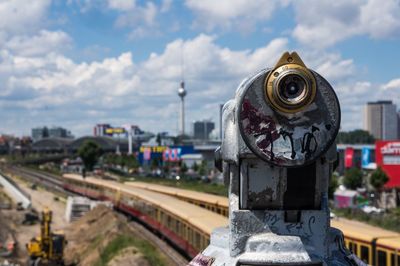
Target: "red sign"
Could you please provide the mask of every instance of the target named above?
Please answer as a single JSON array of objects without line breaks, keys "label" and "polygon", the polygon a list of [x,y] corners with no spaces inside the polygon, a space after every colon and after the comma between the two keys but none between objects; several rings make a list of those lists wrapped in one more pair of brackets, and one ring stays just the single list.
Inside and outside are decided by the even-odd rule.
[{"label": "red sign", "polygon": [[396,187],[400,187],[400,141],[377,141],[376,144],[376,150],[375,148],[377,166],[380,166],[385,172],[389,176],[389,180],[385,187],[389,188]]},{"label": "red sign", "polygon": [[353,148],[349,147],[348,146],[345,150],[345,168],[349,168],[353,167],[354,150]]}]

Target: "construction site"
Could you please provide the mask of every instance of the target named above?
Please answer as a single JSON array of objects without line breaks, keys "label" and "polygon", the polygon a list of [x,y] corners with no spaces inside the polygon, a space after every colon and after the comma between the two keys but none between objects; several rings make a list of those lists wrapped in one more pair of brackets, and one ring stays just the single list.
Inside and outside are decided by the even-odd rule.
[{"label": "construction site", "polygon": [[[62,191],[55,187],[49,187],[44,180],[40,180],[26,172],[8,171],[1,171],[0,196],[0,265],[158,265],[180,265],[187,260],[141,225],[133,221],[128,217],[114,211],[112,203],[94,201],[84,197],[75,196]],[[58,249],[55,239],[55,235],[61,237],[61,245]],[[26,197],[29,201],[14,199]],[[9,191],[12,184],[15,191]],[[179,259],[171,259],[171,254]],[[46,252],[46,247],[50,247],[50,251]]]}]

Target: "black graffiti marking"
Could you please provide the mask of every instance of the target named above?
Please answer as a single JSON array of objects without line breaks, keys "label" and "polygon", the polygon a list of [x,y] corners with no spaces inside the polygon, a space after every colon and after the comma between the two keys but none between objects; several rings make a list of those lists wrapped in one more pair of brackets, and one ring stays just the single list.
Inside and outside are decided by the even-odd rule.
[{"label": "black graffiti marking", "polygon": [[[303,153],[305,153],[305,157],[308,158],[317,150],[318,144],[314,134],[317,131],[319,131],[319,128],[312,125],[311,132],[305,133],[302,140],[301,151]],[[311,149],[311,144],[314,143],[313,147],[315,148]]]},{"label": "black graffiti marking", "polygon": [[[307,238],[313,237],[314,233],[312,229],[312,224],[315,224],[316,219],[315,216],[311,216],[307,222],[308,232],[304,232],[304,236]],[[304,223],[302,222],[298,222],[300,223],[289,223],[286,227],[287,230],[290,234],[295,229],[297,230],[297,234],[300,234],[300,232],[303,228]]]},{"label": "black graffiti marking", "polygon": [[293,139],[292,134],[293,136],[293,132],[290,132],[292,133],[286,131],[281,128],[279,132],[279,133],[283,138],[285,141],[288,137],[291,145],[291,159],[294,159],[296,155],[295,149],[294,148]]},{"label": "black graffiti marking", "polygon": [[266,131],[268,132],[262,132],[254,135],[256,138],[260,136],[265,134],[266,136],[267,141],[270,143],[270,157],[271,161],[273,161],[275,156],[274,157],[273,146],[273,139],[271,131]]},{"label": "black graffiti marking", "polygon": [[315,224],[316,219],[315,216],[311,216],[309,220],[308,221],[308,228],[311,235],[312,235],[314,234],[312,228],[312,224]]},{"label": "black graffiti marking", "polygon": [[265,223],[269,223],[270,226],[274,226],[280,219],[278,218],[276,214],[266,213],[265,216],[264,221]]}]

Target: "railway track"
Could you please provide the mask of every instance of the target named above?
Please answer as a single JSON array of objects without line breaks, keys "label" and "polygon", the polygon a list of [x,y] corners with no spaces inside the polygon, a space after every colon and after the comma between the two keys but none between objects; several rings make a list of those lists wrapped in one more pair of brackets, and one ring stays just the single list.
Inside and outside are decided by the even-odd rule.
[{"label": "railway track", "polygon": [[178,266],[184,265],[188,265],[188,260],[166,242],[161,239],[138,222],[133,221],[129,223],[129,225],[130,229],[136,232],[155,246],[163,253],[172,261]]},{"label": "railway track", "polygon": [[62,178],[59,176],[51,174],[40,172],[33,170],[25,168],[13,166],[10,166],[6,169],[13,174],[20,176],[25,179],[35,184],[38,184],[44,187],[48,190],[55,193],[66,197],[71,196],[77,195],[70,192],[64,190],[63,185]]},{"label": "railway track", "polygon": [[[76,194],[64,190],[63,185],[62,177],[55,175],[41,172],[25,168],[14,166],[9,166],[6,170],[11,173],[19,176],[33,183],[39,184],[44,187],[48,190],[57,194],[61,194],[65,196],[74,195],[76,196]],[[146,227],[135,221],[129,222],[129,227],[140,235],[145,239],[151,243],[169,258],[171,262],[178,266],[183,265],[187,265],[188,261],[185,257],[180,254],[175,248],[148,229]]]}]

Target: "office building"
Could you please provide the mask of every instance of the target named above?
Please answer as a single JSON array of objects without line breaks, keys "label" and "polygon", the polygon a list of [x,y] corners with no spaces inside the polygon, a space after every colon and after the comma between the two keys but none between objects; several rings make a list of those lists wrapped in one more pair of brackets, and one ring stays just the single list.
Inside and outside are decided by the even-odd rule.
[{"label": "office building", "polygon": [[94,136],[109,136],[111,135],[106,132],[107,130],[107,129],[111,128],[110,124],[97,124],[94,128]]},{"label": "office building", "polygon": [[214,130],[215,126],[214,122],[208,120],[205,120],[201,121],[195,121],[193,125],[193,131],[194,139],[200,139],[205,140],[209,139],[209,137],[210,133]]},{"label": "office building", "polygon": [[53,127],[48,130],[48,136],[52,138],[66,138],[70,137],[70,133],[67,129],[60,127]]},{"label": "office building", "polygon": [[364,109],[364,129],[371,133],[376,139],[381,140],[390,140],[397,139],[398,135],[397,133],[398,129],[398,119],[396,109],[396,105],[391,102],[393,101],[378,101],[376,102],[368,102]]},{"label": "office building", "polygon": [[37,141],[41,139],[49,137],[49,131],[47,127],[37,127],[39,128],[34,128],[31,130],[31,134],[33,141]]},{"label": "office building", "polygon": [[397,138],[400,139],[400,110],[397,115],[398,117],[398,123],[397,121],[398,125],[398,129],[397,132],[398,130],[398,134]]},{"label": "office building", "polygon": [[33,141],[37,141],[46,138],[74,138],[72,137],[71,132],[64,128],[60,127],[55,127],[49,128],[45,126],[44,127],[40,127],[34,128],[31,130],[32,138]]}]

